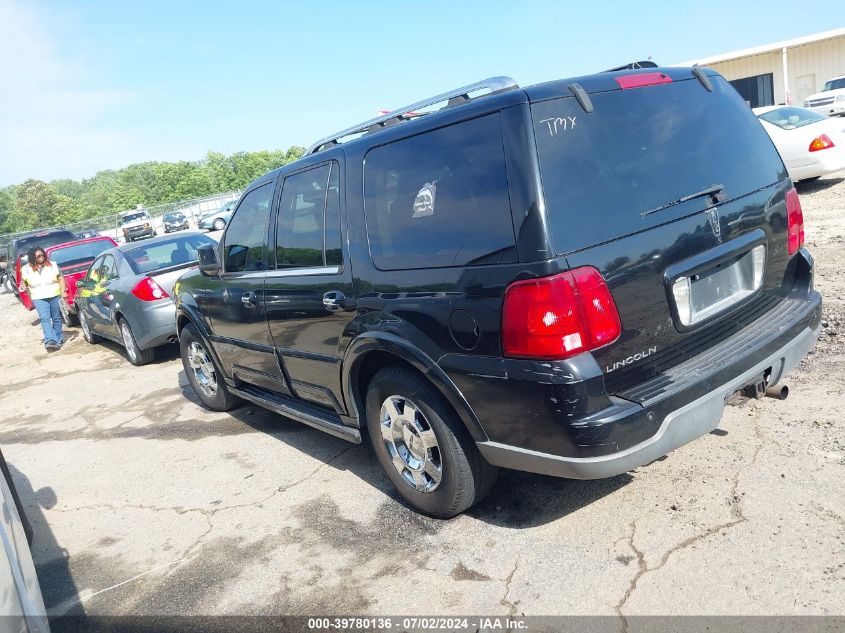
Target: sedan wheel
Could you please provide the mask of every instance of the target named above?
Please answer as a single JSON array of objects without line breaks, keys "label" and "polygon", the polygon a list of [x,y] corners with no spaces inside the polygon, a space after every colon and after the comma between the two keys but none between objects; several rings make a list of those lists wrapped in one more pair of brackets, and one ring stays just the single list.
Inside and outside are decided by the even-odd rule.
[{"label": "sedan wheel", "polygon": [[127,352],[127,355],[131,363],[136,366],[140,366],[149,363],[153,358],[153,350],[149,349],[142,350],[138,346],[134,336],[128,323],[125,319],[121,319],[119,323],[120,331],[124,346]]},{"label": "sedan wheel", "polygon": [[71,327],[77,325],[77,315],[71,313],[68,306],[63,298],[60,302],[60,311],[64,325]]},{"label": "sedan wheel", "polygon": [[213,222],[213,229],[219,231],[224,229],[226,225],[225,221],[219,218]]},{"label": "sedan wheel", "polygon": [[85,340],[90,344],[96,344],[96,338],[92,330],[88,319],[84,311],[80,308],[77,309],[79,317],[80,323]]}]

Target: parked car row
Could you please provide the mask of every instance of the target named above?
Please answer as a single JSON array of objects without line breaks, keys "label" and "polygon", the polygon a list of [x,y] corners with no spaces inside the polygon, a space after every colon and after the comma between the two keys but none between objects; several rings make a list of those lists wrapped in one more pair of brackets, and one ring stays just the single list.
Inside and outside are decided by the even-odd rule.
[{"label": "parked car row", "polygon": [[175,280],[188,269],[197,267],[197,248],[217,244],[211,237],[197,233],[184,233],[177,236],[162,236],[137,244],[125,244],[102,252],[93,262],[85,274],[76,284],[75,309],[85,340],[93,344],[101,337],[122,344],[132,365],[142,365],[152,361],[154,348],[177,341],[174,303],[171,297]]}]

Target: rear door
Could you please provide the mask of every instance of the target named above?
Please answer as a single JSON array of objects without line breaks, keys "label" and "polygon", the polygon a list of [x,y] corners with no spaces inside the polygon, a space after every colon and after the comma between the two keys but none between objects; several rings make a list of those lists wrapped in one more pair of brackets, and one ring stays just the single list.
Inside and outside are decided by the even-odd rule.
[{"label": "rear door", "polygon": [[275,178],[257,186],[243,196],[222,238],[220,252],[223,269],[219,277],[208,279],[207,314],[212,324],[214,344],[226,374],[269,390],[284,393],[289,391],[277,358],[267,323],[264,306],[264,288],[268,265],[268,241],[270,212],[276,185]]},{"label": "rear door", "polygon": [[603,274],[618,307],[623,329],[620,340],[593,353],[607,377],[611,391],[623,389],[696,354],[734,329],[744,326],[779,300],[788,259],[785,195],[791,184],[772,142],[736,91],[720,75],[711,75],[712,92],[690,73],[676,72],[674,81],[664,74],[656,84],[622,81],[618,89],[597,91],[589,96],[593,111],[587,112],[573,96],[538,100],[531,106],[548,222],[555,251],[570,267],[593,266]]},{"label": "rear door", "polygon": [[265,308],[274,344],[283,361],[293,392],[299,397],[338,412],[343,412],[340,385],[341,340],[345,327],[356,315],[353,293],[351,267],[344,257],[341,235],[341,163],[336,159],[287,176],[284,181],[277,211],[274,215],[275,269],[267,274],[265,290]]}]

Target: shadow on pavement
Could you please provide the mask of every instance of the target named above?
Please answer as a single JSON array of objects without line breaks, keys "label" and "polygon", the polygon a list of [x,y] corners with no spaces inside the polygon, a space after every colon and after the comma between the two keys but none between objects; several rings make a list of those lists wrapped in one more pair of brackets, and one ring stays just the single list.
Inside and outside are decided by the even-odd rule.
[{"label": "shadow on pavement", "polygon": [[33,533],[31,547],[44,603],[48,613],[57,609],[61,612],[69,610],[76,614],[76,619],[79,624],[84,618],[84,610],[81,604],[77,602],[78,590],[70,570],[70,558],[68,552],[59,544],[44,515],[43,509],[49,509],[55,506],[58,501],[54,491],[50,486],[34,491],[28,478],[10,463],[9,469],[17,491]]},{"label": "shadow on pavement", "polygon": [[[555,521],[619,489],[633,479],[627,473],[610,479],[586,481],[564,479],[502,469],[495,487],[483,501],[466,512],[469,516],[493,525],[512,528],[529,528]],[[405,504],[381,469],[371,449],[369,438],[364,435],[361,445],[351,444],[288,418],[263,409],[257,405],[247,403],[227,413],[239,422],[324,462],[332,468],[348,471],[363,481],[404,506],[408,513],[417,514]],[[186,379],[184,371],[180,371],[179,382],[183,395],[199,406],[203,406]],[[325,461],[326,448],[333,444],[338,448],[331,459]],[[340,459],[341,450],[345,458]]]},{"label": "shadow on pavement", "polygon": [[811,193],[821,191],[828,189],[845,181],[845,178],[841,177],[823,177],[817,180],[806,180],[795,183],[796,190],[801,194]]}]

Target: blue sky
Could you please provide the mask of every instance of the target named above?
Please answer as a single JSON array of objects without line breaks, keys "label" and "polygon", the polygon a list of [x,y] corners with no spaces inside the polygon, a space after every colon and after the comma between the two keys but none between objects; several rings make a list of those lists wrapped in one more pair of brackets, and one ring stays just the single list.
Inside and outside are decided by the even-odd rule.
[{"label": "blue sky", "polygon": [[713,0],[709,2],[459,2],[328,2],[241,2],[0,0],[0,187],[27,179],[85,178],[102,169],[114,169],[145,160],[200,160],[209,149],[226,153],[303,145],[375,115],[377,109],[390,109],[493,75],[509,75],[522,85],[587,73],[647,57],[666,64],[788,39],[845,26],[845,7],[833,2],[787,2],[769,1],[756,10],[748,2]]}]

